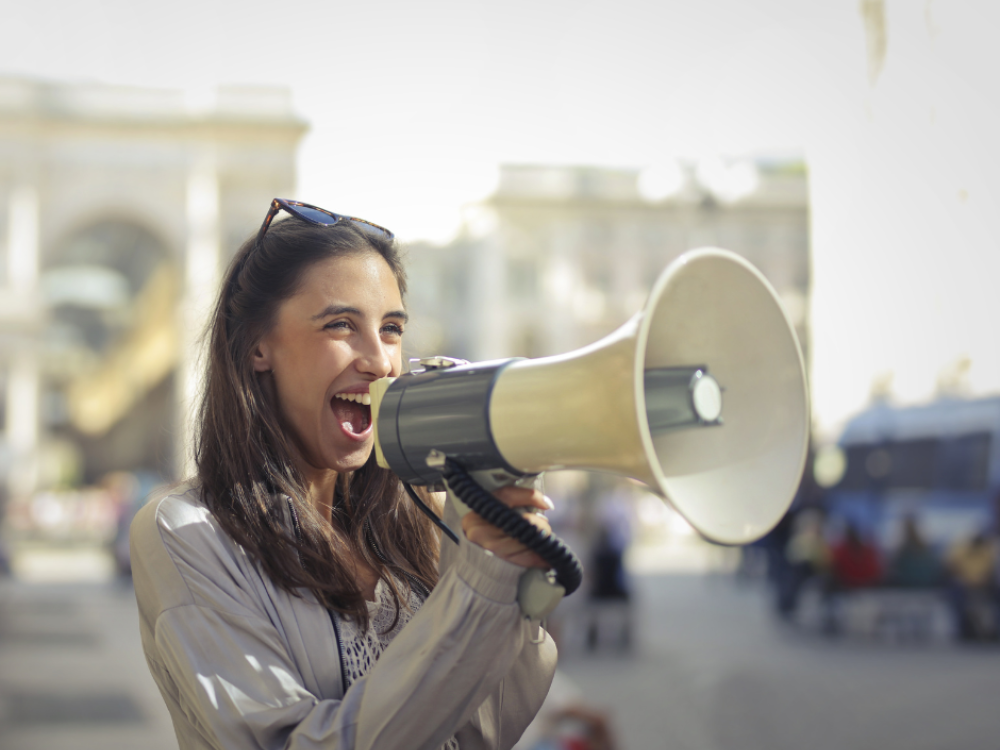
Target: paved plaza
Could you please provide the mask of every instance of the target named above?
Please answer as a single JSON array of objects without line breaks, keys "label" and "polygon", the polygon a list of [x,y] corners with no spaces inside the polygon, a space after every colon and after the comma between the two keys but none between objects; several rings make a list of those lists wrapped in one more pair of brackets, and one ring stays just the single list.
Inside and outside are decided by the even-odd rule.
[{"label": "paved plaza", "polygon": [[987,646],[960,647],[939,639],[923,643],[898,643],[858,636],[834,639],[781,627],[768,611],[766,593],[760,585],[740,586],[729,576],[657,576],[638,577],[639,643],[634,653],[624,658],[612,654],[563,658],[562,668],[594,705],[606,709],[613,719],[622,750],[955,750],[1000,747],[1000,717],[996,696],[1000,694],[1000,649]]},{"label": "paved plaza", "polygon": [[[561,661],[560,689],[609,714],[618,740],[618,750],[834,750],[915,750],[983,748],[1000,746],[1000,714],[995,703],[1000,691],[1000,650],[988,647],[961,648],[946,642],[901,645],[863,637],[831,640],[778,627],[767,610],[765,593],[759,584],[738,585],[730,575],[657,575],[636,577],[636,638],[632,651],[622,655],[611,644],[593,654],[568,645]],[[130,585],[102,580],[94,572],[75,583],[0,581],[0,750],[164,750],[175,747],[168,717],[143,661],[137,630],[135,605]]]}]

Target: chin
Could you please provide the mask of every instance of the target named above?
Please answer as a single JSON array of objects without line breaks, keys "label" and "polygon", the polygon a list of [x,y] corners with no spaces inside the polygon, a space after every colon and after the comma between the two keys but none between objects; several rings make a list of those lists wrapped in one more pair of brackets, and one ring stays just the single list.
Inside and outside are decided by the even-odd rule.
[{"label": "chin", "polygon": [[330,467],[339,473],[353,472],[363,467],[369,459],[373,450],[373,444],[369,444],[351,451],[345,455],[343,453],[330,463]]}]

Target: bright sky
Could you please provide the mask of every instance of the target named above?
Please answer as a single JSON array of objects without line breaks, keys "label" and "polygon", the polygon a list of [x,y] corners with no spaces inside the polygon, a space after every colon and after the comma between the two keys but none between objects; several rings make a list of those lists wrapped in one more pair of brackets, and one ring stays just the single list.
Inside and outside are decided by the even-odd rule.
[{"label": "bright sky", "polygon": [[994,321],[1000,320],[1000,225],[997,93],[1000,56],[991,37],[1000,15],[991,0],[886,0],[886,54],[878,76],[871,79],[860,0],[608,0],[305,2],[284,5],[256,0],[176,0],[169,4],[116,0],[5,2],[0,27],[0,73],[183,89],[195,102],[218,84],[277,84],[291,86],[297,112],[313,126],[300,153],[298,198],[389,225],[403,238],[447,239],[457,228],[460,207],[488,193],[500,163],[534,162],[642,167],[671,157],[797,151],[809,158],[814,221],[813,380],[817,424],[827,432],[865,403],[874,380],[882,379],[904,401],[930,398],[940,372],[968,358],[967,382],[975,393],[1000,391],[1000,366]]},{"label": "bright sky", "polygon": [[115,0],[33,0],[29,4],[6,0],[0,32],[0,70],[52,77],[186,89],[196,102],[217,84],[278,84],[292,87],[296,109],[313,125],[300,156],[300,197],[338,211],[354,212],[397,229],[400,236],[445,239],[456,228],[456,206],[487,193],[501,162],[576,163],[641,166],[668,156],[803,146],[795,115],[805,81],[796,79],[799,66],[786,64],[789,49],[804,48],[801,30],[823,24],[821,15],[803,12],[795,0],[605,1],[554,1],[302,2],[289,6],[256,0],[176,0],[168,4]]}]

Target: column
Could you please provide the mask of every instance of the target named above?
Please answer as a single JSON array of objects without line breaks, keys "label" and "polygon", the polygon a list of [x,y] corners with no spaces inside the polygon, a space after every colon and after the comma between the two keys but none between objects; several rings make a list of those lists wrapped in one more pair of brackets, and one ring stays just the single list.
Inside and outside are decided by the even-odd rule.
[{"label": "column", "polygon": [[181,349],[177,381],[177,405],[178,411],[175,465],[178,476],[186,477],[194,474],[193,442],[197,410],[202,392],[204,361],[200,344],[217,294],[219,282],[220,234],[219,184],[213,149],[205,148],[196,157],[187,179],[185,216],[187,228],[187,238],[184,257],[184,287],[179,311],[181,338]]},{"label": "column", "polygon": [[473,361],[480,361],[510,357],[509,334],[510,301],[507,295],[507,260],[501,227],[500,231],[490,233],[474,248],[470,272],[470,293],[466,298],[470,308],[469,315],[476,322],[468,329],[471,356]]},{"label": "column", "polygon": [[581,229],[575,217],[556,221],[542,274],[543,303],[540,330],[544,337],[543,349],[548,354],[566,353],[580,346],[579,324],[574,313],[574,303],[581,289],[580,269],[577,259],[579,250]]},{"label": "column", "polygon": [[[39,413],[40,379],[36,349],[31,336],[22,336],[16,351],[11,353],[5,395],[7,408],[5,437],[9,451],[10,467],[6,478],[11,497],[19,497],[31,494],[35,489],[37,478],[37,457],[39,442]],[[6,266],[6,277],[9,293],[24,301],[26,308],[34,306],[37,291],[39,251],[39,201],[36,189],[30,186],[20,186],[11,191],[8,208],[9,213]]]}]

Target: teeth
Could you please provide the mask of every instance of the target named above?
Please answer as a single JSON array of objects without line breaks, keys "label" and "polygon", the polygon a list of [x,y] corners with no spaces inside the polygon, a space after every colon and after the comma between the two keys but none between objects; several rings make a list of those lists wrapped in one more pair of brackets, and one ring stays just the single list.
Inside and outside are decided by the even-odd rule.
[{"label": "teeth", "polygon": [[369,393],[339,393],[334,396],[340,399],[362,404],[363,405],[371,405],[371,398]]}]

